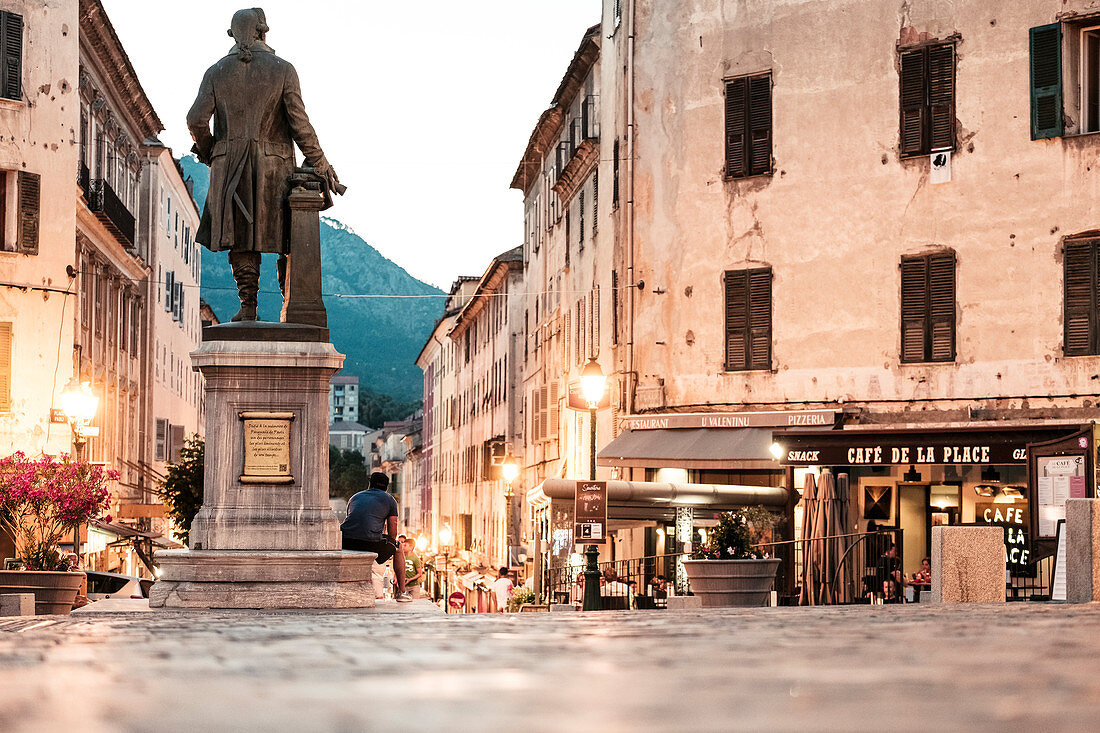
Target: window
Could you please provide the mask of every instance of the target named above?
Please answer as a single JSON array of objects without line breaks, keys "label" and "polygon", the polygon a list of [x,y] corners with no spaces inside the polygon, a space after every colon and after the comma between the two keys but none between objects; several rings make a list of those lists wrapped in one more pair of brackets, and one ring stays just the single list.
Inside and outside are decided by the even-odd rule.
[{"label": "window", "polygon": [[4,98],[21,101],[21,75],[23,32],[23,16],[3,10],[0,14],[0,58],[2,58],[2,72],[0,76],[0,95]]},{"label": "window", "polygon": [[155,420],[155,443],[154,460],[162,461],[166,460],[168,433],[168,420],[159,418]]},{"label": "window", "polygon": [[732,370],[771,369],[771,289],[772,273],[771,268],[757,268],[745,270],[726,271],[724,275],[725,299],[726,370]]},{"label": "window", "polygon": [[733,79],[726,82],[725,91],[725,130],[726,152],[725,174],[727,178],[745,177],[770,173],[772,169],[772,121],[771,72],[760,75]]},{"label": "window", "polygon": [[585,233],[584,217],[585,213],[585,191],[583,189],[579,192],[578,205],[578,244],[579,246],[578,251],[583,251],[584,247]]},{"label": "window", "polygon": [[593,170],[592,181],[592,223],[593,245],[595,245],[595,236],[598,230],[598,190],[599,186],[598,167]]},{"label": "window", "polygon": [[0,410],[5,412],[11,410],[11,375],[12,353],[12,322],[1,322],[0,327]]},{"label": "window", "polygon": [[955,252],[940,252],[926,255],[904,256],[901,261],[901,362],[949,362],[955,360]]},{"label": "window", "polygon": [[620,142],[617,137],[613,143],[613,162],[612,201],[612,209],[618,209],[620,197],[620,179],[619,164]]},{"label": "window", "polygon": [[[0,171],[0,240],[3,244],[2,249],[29,255],[37,255],[39,250],[40,186],[40,175],[24,171]],[[11,215],[16,217],[14,222],[8,222]]]},{"label": "window", "polygon": [[1098,297],[1100,290],[1098,263],[1100,238],[1065,242],[1063,255],[1064,277],[1064,354],[1068,356],[1100,354],[1100,313],[1098,309]]},{"label": "window", "polygon": [[955,145],[955,50],[954,44],[936,44],[901,52],[900,69],[900,152],[903,157],[926,155],[934,151],[953,150]]}]

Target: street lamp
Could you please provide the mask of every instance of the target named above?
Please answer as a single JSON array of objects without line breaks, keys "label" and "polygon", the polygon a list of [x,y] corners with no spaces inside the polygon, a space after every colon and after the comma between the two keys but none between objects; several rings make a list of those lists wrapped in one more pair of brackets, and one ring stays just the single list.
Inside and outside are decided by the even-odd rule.
[{"label": "street lamp", "polygon": [[438,532],[438,539],[439,545],[443,550],[445,561],[443,573],[444,591],[444,608],[445,612],[449,613],[449,580],[448,576],[449,562],[449,549],[453,536],[453,532],[449,526],[449,524],[445,524]]},{"label": "street lamp", "polygon": [[420,535],[417,539],[415,545],[418,552],[423,553],[426,549],[428,545],[428,540],[426,536]]},{"label": "street lamp", "polygon": [[73,443],[75,456],[78,461],[83,460],[83,453],[88,437],[98,435],[98,428],[89,428],[88,423],[94,418],[98,407],[98,397],[93,393],[89,382],[80,382],[73,376],[60,394],[62,409],[70,423],[73,434]]},{"label": "street lamp", "polygon": [[513,483],[518,476],[520,471],[519,465],[513,456],[507,456],[501,466],[501,476],[505,483],[504,497],[506,504],[506,540],[508,564],[512,565],[512,549],[514,545],[513,518]]},{"label": "street lamp", "polygon": [[[596,480],[596,431],[597,409],[604,396],[607,379],[599,365],[593,357],[584,367],[580,376],[582,394],[588,405],[590,420],[590,480]],[[598,557],[599,551],[595,543],[585,547],[586,565],[584,572],[585,581],[583,601],[583,611],[597,611],[600,605]]]}]

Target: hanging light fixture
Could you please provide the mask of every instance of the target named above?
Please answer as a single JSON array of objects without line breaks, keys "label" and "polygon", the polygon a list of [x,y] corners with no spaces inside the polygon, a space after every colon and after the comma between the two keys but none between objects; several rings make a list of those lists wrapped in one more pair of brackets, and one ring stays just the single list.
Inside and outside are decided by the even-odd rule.
[{"label": "hanging light fixture", "polygon": [[980,477],[981,483],[999,483],[1001,479],[999,471],[993,466],[987,466],[982,468]]},{"label": "hanging light fixture", "polygon": [[911,464],[908,470],[903,476],[903,480],[907,482],[917,483],[922,481],[922,476],[919,471],[915,468],[915,464]]}]

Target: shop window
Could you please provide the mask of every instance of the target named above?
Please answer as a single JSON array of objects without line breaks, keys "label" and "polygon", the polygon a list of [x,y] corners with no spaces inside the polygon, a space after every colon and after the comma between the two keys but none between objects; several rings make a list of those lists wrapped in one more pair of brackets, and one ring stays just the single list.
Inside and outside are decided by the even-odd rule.
[{"label": "shop window", "polygon": [[724,273],[725,303],[725,337],[726,351],[725,362],[727,371],[771,369],[772,268],[757,268],[748,270],[728,271]]},{"label": "shop window", "polygon": [[767,174],[772,171],[772,123],[771,72],[759,75],[732,79],[725,83],[725,178],[736,178]]},{"label": "shop window", "polygon": [[1064,352],[1066,356],[1092,355],[1100,353],[1100,317],[1097,300],[1100,293],[1099,273],[1100,261],[1098,254],[1100,238],[1065,242],[1063,256],[1064,278]]},{"label": "shop window", "polygon": [[955,252],[939,253],[902,257],[901,265],[901,362],[949,362],[955,360]]},{"label": "shop window", "polygon": [[900,98],[900,152],[903,157],[927,155],[935,151],[953,150],[955,146],[955,48],[953,44],[937,44],[901,51],[899,80]]}]

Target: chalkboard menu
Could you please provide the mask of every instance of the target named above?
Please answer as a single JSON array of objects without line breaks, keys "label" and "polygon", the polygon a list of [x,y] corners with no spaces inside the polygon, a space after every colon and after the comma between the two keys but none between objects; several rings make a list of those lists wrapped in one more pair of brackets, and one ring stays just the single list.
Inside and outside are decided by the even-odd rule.
[{"label": "chalkboard menu", "polygon": [[1028,501],[1018,501],[1013,503],[979,502],[975,504],[975,521],[979,524],[1001,526],[1005,533],[1006,568],[1016,573],[1024,573],[1031,559],[1031,549],[1029,533],[1030,519]]},{"label": "chalkboard menu", "polygon": [[606,544],[607,508],[607,486],[605,481],[576,481],[575,510],[575,523],[574,542],[584,544]]}]

